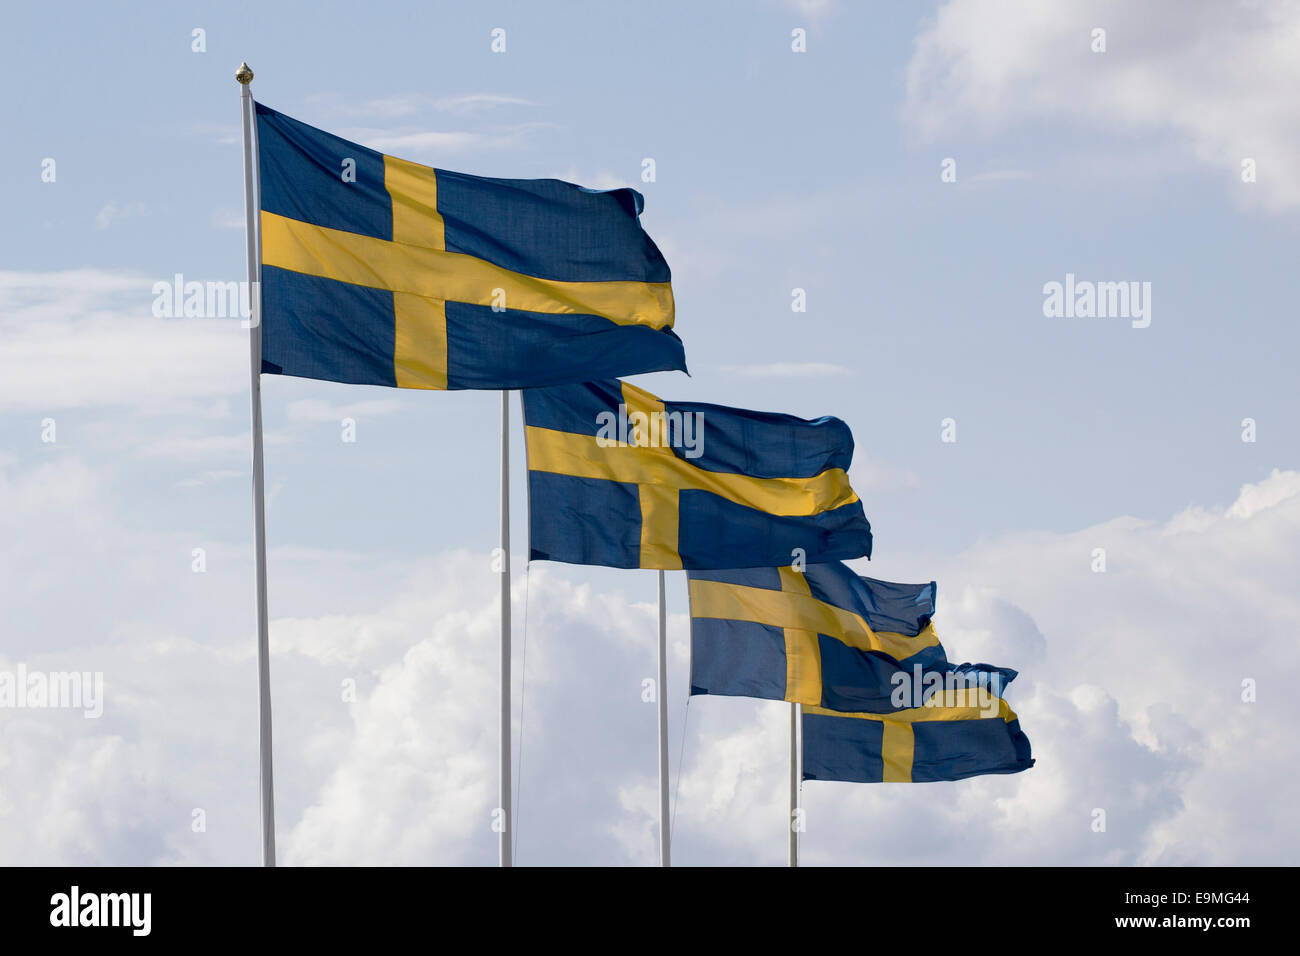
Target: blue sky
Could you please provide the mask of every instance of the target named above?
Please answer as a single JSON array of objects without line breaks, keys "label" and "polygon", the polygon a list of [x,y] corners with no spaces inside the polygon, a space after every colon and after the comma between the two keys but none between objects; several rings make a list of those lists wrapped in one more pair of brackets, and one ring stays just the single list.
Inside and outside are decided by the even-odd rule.
[{"label": "blue sky", "polygon": [[[352,5],[273,8],[125,7],[110,18],[52,24],[39,14],[9,33],[7,56],[32,89],[7,109],[11,138],[59,162],[54,188],[32,173],[31,151],[7,151],[4,202],[26,229],[8,231],[4,259],[11,269],[120,268],[148,277],[240,278],[243,253],[236,224],[241,208],[236,86],[228,75],[242,57],[254,64],[256,97],[331,131],[462,133],[456,149],[416,148],[411,158],[489,175],[563,176],[597,184],[638,183],[642,157],[654,157],[659,179],[646,185],[646,227],[669,251],[693,379],[664,375],[646,384],[671,396],[843,417],[854,427],[861,459],[894,476],[864,490],[879,532],[880,554],[966,547],[1000,530],[1062,530],[1122,512],[1154,519],[1185,503],[1230,501],[1240,483],[1285,462],[1265,455],[1297,444],[1285,370],[1298,336],[1280,304],[1296,293],[1287,250],[1295,226],[1285,215],[1243,212],[1232,168],[1215,170],[1169,143],[1170,134],[1045,121],[995,137],[965,131],[923,138],[907,120],[906,72],[919,17],[914,9],[834,10],[812,19],[779,4],[585,7],[415,5],[387,16],[358,16]],[[492,449],[490,400],[482,396],[381,396],[401,403],[404,415],[366,426],[363,439],[438,480],[409,438],[416,429],[472,468]],[[1044,319],[1041,286],[1066,274],[1153,283],[1153,324],[1138,331],[1119,321]],[[445,475],[465,506],[416,516],[430,521],[412,545],[474,546],[492,489]],[[266,387],[270,427],[296,397],[354,401],[357,389],[277,380]],[[408,512],[365,508],[359,541],[397,546]],[[436,101],[484,93],[528,102],[438,110]],[[279,533],[310,536],[320,500],[306,500]],[[840,366],[834,374],[762,375],[774,363]],[[810,30],[808,54],[790,52],[789,23]],[[958,161],[958,183],[940,183],[939,163],[950,155]],[[1241,418],[1260,422],[1257,445],[1239,441]],[[957,444],[939,442],[940,420],[957,418]],[[507,53],[489,52],[492,27],[507,28]],[[808,313],[790,312],[792,288],[808,290]],[[192,27],[206,29],[207,53],[190,52]],[[124,216],[97,230],[94,219],[110,204]],[[300,462],[269,457],[271,476]]]},{"label": "blue sky", "polygon": [[[1150,597],[1168,585],[1171,617],[1192,586],[1218,596],[1198,620],[1279,636],[1296,621],[1293,538],[1272,543],[1278,559],[1251,585],[1230,568],[1190,577],[1171,535],[1233,533],[1247,519],[1286,529],[1300,431],[1294,412],[1300,139],[1292,103],[1297,6],[1087,2],[1050,16],[1028,3],[812,3],[142,4],[10,10],[0,52],[24,91],[6,101],[0,196],[10,226],[0,237],[5,323],[0,443],[10,521],[7,660],[94,660],[134,688],[100,725],[59,730],[84,748],[134,747],[137,785],[113,776],[100,790],[137,800],[152,760],[172,746],[192,764],[189,786],[240,804],[242,827],[256,808],[245,788],[226,793],[201,769],[194,739],[158,739],[138,701],[160,700],[223,663],[230,671],[201,695],[220,714],[221,682],[249,687],[251,609],[246,335],[230,320],[152,320],[153,282],[244,278],[237,64],[249,60],[256,98],[299,119],[419,162],[486,175],[563,178],[597,187],[633,184],[646,195],[645,226],[668,256],[691,374],[641,376],[637,382],[663,396],[846,419],[858,443],[853,479],[876,533],[875,577],[939,581],[939,624],[951,606],[957,635],[1035,680],[1017,652],[1062,647],[1042,660],[1041,729],[1021,715],[1037,747],[1058,702],[1063,734],[1091,719],[1094,687],[1115,705],[1114,736],[1098,739],[1133,756],[1131,780],[1170,780],[1170,797],[1115,851],[1044,839],[1068,862],[1149,862],[1178,847],[1194,789],[1149,708],[1174,707],[1202,672],[1169,675],[1169,686],[1131,688],[1120,664],[1075,661],[1102,632],[1151,634]],[[492,584],[478,570],[496,541],[496,395],[416,393],[271,377],[265,380],[273,638],[284,643],[276,701],[328,696],[346,672],[401,684],[407,645],[428,638],[407,578],[475,595]],[[639,628],[654,576],[552,566],[554,647],[573,626],[600,658],[537,677],[559,754],[574,731],[562,718],[587,666],[630,695],[646,668]],[[331,860],[312,820],[349,818],[330,801],[355,768],[343,758],[384,725],[371,711],[285,718],[282,823],[302,861]],[[642,861],[646,829],[634,827],[650,762],[619,764],[591,818],[608,818],[585,858],[536,817],[532,861]],[[1152,283],[1152,322],[1043,316],[1044,283],[1078,278]],[[227,851],[159,836],[150,849],[54,847],[53,857],[111,862],[248,862],[255,834]],[[733,722],[694,743],[696,767],[719,741],[780,736],[779,718],[761,704],[706,701]],[[1111,560],[1131,586],[1097,594],[1090,549],[1142,537]],[[751,842],[712,843],[702,815],[692,862],[754,862]],[[416,845],[474,863],[491,838],[446,831]],[[232,727],[221,756],[253,785],[251,740]],[[1265,837],[1232,853],[1193,848],[1189,859],[1254,862],[1272,852]],[[1007,604],[1025,637],[983,645]],[[149,648],[191,646],[196,656],[149,668]],[[1261,640],[1241,660],[1295,671]],[[998,781],[986,792],[1028,801],[1034,782]],[[42,844],[0,844],[0,858],[40,860]],[[653,747],[653,730],[633,698],[625,718]],[[624,603],[616,626],[591,610],[611,593]],[[515,515],[523,516],[522,446],[516,443]],[[684,676],[683,620],[675,618],[678,688]],[[205,547],[211,570],[191,574],[191,548]],[[357,443],[339,441],[341,417],[357,419]],[[1242,158],[1258,159],[1259,181],[1241,182]],[[696,780],[702,806],[727,789]],[[1105,53],[1088,48],[1094,27],[1108,29]],[[807,290],[808,312],[791,312],[793,288]],[[57,421],[58,442],[39,441],[44,418]],[[684,583],[672,581],[673,613],[684,613]],[[443,623],[461,612],[426,594]],[[941,420],[956,419],[957,442],[940,441]],[[506,29],[507,52],[490,52],[494,27]],[[807,53],[790,50],[795,27],[807,29]],[[1156,642],[1151,665],[1184,652]],[[657,181],[640,182],[643,158],[655,159]],[[41,182],[43,158],[57,161],[57,181]],[[1245,417],[1257,421],[1258,441],[1240,440]],[[292,675],[301,656],[321,686]],[[946,157],[956,159],[957,182],[940,181]],[[169,797],[183,810],[196,800],[180,786]],[[206,53],[191,52],[193,28],[205,30]],[[471,784],[455,790],[477,813]]]}]

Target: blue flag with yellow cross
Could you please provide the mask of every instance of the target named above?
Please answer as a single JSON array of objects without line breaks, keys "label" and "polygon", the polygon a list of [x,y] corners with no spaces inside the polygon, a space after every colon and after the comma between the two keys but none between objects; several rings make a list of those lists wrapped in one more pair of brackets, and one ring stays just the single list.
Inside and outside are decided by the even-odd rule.
[{"label": "blue flag with yellow cross", "polygon": [[619,568],[696,569],[783,564],[870,556],[871,527],[846,475],[854,452],[851,432],[842,420],[829,417],[812,420],[701,403],[664,401],[629,383],[613,380],[522,391],[529,476],[530,558]]},{"label": "blue flag with yellow cross", "polygon": [[262,371],[338,382],[429,389],[509,389],[585,381],[648,371],[685,370],[684,347],[673,332],[674,306],[668,264],[638,221],[644,201],[634,189],[595,191],[557,180],[495,179],[436,169],[389,156],[304,124],[259,103],[256,107],[260,184]]},{"label": "blue flag with yellow cross", "polygon": [[1028,740],[1000,693],[1017,676],[1014,670],[983,664],[950,664],[932,624],[936,601],[936,584],[898,584],[859,576],[841,562],[795,567],[690,572],[688,576],[691,614],[691,693],[769,698],[803,704],[804,778],[871,782],[949,780],[985,773],[1011,773],[1032,765]]},{"label": "blue flag with yellow cross", "polygon": [[900,782],[913,783],[961,780],[976,775],[1017,773],[1034,766],[1029,740],[1021,729],[1017,715],[992,688],[976,686],[965,690],[938,692],[921,706],[886,714],[844,713],[816,707],[804,707],[801,725],[803,779],[877,783]]},{"label": "blue flag with yellow cross", "polygon": [[692,634],[691,693],[761,697],[848,712],[887,713],[913,706],[940,681],[1007,684],[1016,672],[983,664],[950,664],[932,623],[936,598],[936,583],[900,584],[860,576],[838,561],[803,568],[781,567],[690,572],[688,585]]}]

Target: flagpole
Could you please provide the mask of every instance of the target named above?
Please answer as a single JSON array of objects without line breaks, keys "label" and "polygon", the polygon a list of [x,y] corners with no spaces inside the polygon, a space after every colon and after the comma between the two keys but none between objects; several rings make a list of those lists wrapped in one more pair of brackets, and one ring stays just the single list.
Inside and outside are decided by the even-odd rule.
[{"label": "flagpole", "polygon": [[247,273],[249,286],[250,368],[252,439],[253,513],[254,521],[259,709],[259,786],[263,867],[276,866],[274,810],[272,730],[265,527],[263,433],[260,382],[262,343],[261,337],[260,264],[256,218],[253,153],[255,137],[253,122],[254,110],[250,87],[254,74],[245,62],[240,65],[235,77],[241,88],[241,99],[246,229]]},{"label": "flagpole", "polygon": [[790,703],[790,758],[789,781],[788,848],[788,867],[798,867],[798,844],[797,813],[799,809],[799,726],[802,707],[797,703]]},{"label": "flagpole", "polygon": [[666,608],[665,591],[665,571],[658,570],[658,628],[656,696],[658,707],[659,804],[660,866],[670,867],[669,788],[668,729],[667,716]]},{"label": "flagpole", "polygon": [[511,837],[514,824],[511,805],[511,745],[512,735],[511,712],[511,576],[509,486],[509,421],[510,391],[502,390],[501,397],[500,551],[502,566],[500,581],[500,693],[499,738],[500,769],[499,778],[499,806],[502,816],[499,822],[499,867],[512,867]]}]

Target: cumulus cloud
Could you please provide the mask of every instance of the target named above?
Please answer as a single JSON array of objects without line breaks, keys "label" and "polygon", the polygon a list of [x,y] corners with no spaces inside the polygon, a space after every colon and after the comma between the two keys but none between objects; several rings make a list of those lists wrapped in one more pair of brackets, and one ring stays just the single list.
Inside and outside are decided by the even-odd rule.
[{"label": "cumulus cloud", "polygon": [[[1290,863],[1300,848],[1281,818],[1300,792],[1282,754],[1300,722],[1287,709],[1285,692],[1300,671],[1291,647],[1300,609],[1292,584],[1300,535],[1300,473],[1279,471],[1244,489],[1229,507],[1190,509],[1163,523],[1121,519],[1074,533],[1010,535],[982,543],[977,551],[935,565],[940,599],[935,621],[951,657],[1014,666],[1022,672],[1007,694],[1034,746],[1037,766],[1019,775],[915,786],[809,783],[804,790],[809,830],[803,842],[806,861],[851,865],[1043,863],[1124,864]],[[785,706],[777,703],[701,699],[691,705],[702,727],[682,782],[678,824],[685,842],[712,846],[711,859],[779,864],[783,845]],[[1096,547],[1106,548],[1106,572],[1092,571]],[[1243,701],[1244,680],[1257,682],[1258,701]],[[878,561],[867,573],[890,577]],[[1093,829],[1102,811],[1106,830]]]},{"label": "cumulus cloud", "polygon": [[[930,785],[807,784],[803,859],[811,864],[1182,863],[1287,863],[1298,849],[1287,815],[1300,795],[1283,758],[1298,728],[1286,693],[1297,677],[1292,637],[1300,617],[1292,560],[1300,541],[1300,474],[1280,471],[1245,487],[1230,505],[1188,509],[1165,522],[1119,519],[1072,533],[1006,535],[932,566],[941,588],[936,623],[952,657],[1014,666],[1022,672],[1008,695],[1034,745],[1038,766],[1023,774]],[[0,752],[0,857],[6,863],[248,863],[257,859],[256,700],[247,543],[210,541],[207,574],[190,574],[187,532],[142,528],[126,519],[112,477],[64,454],[38,464],[0,461],[0,526],[24,551],[6,554],[0,576],[11,632],[0,667],[104,672],[105,716],[93,721],[67,710],[8,714]],[[486,555],[456,552],[417,561],[291,547],[271,551],[273,676],[281,860],[287,863],[490,863],[496,788],[496,579]],[[514,593],[518,858],[521,863],[651,864],[656,842],[654,707],[642,701],[643,679],[654,675],[654,575],[537,565],[525,577],[518,561]],[[676,816],[675,860],[682,864],[779,864],[783,861],[788,708],[779,702],[703,697],[682,708],[689,652],[682,593],[672,590],[669,694]],[[1245,679],[1256,681],[1257,703],[1242,700]],[[1106,548],[1106,572],[1092,571],[1098,547]],[[193,830],[194,811],[203,810],[206,829]],[[872,565],[875,576],[909,576]]]},{"label": "cumulus cloud", "polygon": [[[7,713],[0,748],[0,860],[31,863],[247,863],[256,859],[256,696],[247,544],[207,540],[206,573],[190,572],[191,531],[140,529],[125,521],[113,476],[65,453],[34,467],[6,459],[0,472],[0,532],[24,547],[0,553],[0,595],[7,609],[8,635],[0,670],[101,672],[107,689],[102,719],[60,710]],[[277,796],[282,861],[289,863],[475,863],[495,857],[491,812],[496,803],[496,708],[497,578],[486,555],[457,552],[415,563],[298,547],[270,553]],[[653,779],[654,709],[641,701],[641,679],[653,670],[654,609],[613,588],[598,592],[538,568],[516,579],[516,699],[522,706],[520,859],[601,862],[633,852],[619,847],[619,787]],[[678,615],[673,628],[678,661],[684,661],[684,620]],[[193,829],[196,811],[202,811],[206,827]]]},{"label": "cumulus cloud", "polygon": [[[1137,4],[1108,0],[1066,5],[1037,3],[1033,0],[948,0],[920,30],[906,77],[905,121],[929,141],[959,131],[996,132],[1030,121],[1069,121],[1106,135],[1172,138],[1192,161],[1227,173],[1243,194],[1281,210],[1300,204],[1300,128],[1292,120],[1292,91],[1300,81],[1300,61],[1294,54],[1294,38],[1300,26],[1300,3],[1290,0],[1265,4],[1246,0],[1217,4],[1188,4],[1170,0]],[[1257,161],[1258,183],[1243,188],[1238,175],[1243,158]],[[1092,52],[1093,29],[1105,29],[1106,52]]]},{"label": "cumulus cloud", "polygon": [[43,411],[90,406],[135,406],[211,399],[247,389],[247,333],[236,320],[164,319],[152,316],[153,284],[173,277],[147,277],[125,272],[83,269],[52,272],[0,272],[0,408]]}]

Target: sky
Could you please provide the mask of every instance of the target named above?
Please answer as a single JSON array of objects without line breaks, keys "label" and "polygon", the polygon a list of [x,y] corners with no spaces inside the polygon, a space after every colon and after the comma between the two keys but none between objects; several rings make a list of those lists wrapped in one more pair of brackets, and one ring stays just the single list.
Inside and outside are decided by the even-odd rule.
[{"label": "sky", "polygon": [[[253,66],[255,98],[308,123],[417,162],[483,175],[560,178],[598,188],[633,185],[645,195],[644,226],[668,258],[690,372],[636,377],[661,397],[845,419],[857,441],[851,478],[875,530],[874,558],[857,569],[886,580],[939,582],[935,625],[952,659],[990,661],[1022,672],[1008,694],[1039,762],[1024,774],[915,786],[807,783],[805,865],[1294,864],[1300,840],[1288,815],[1300,795],[1290,758],[1300,723],[1280,693],[1297,682],[1300,426],[1295,411],[1296,212],[1300,210],[1300,3],[966,0],[905,4],[767,0],[747,3],[89,4],[11,9],[0,51],[23,90],[1,106],[0,209],[0,670],[102,672],[104,711],[0,709],[0,864],[256,864],[259,851],[247,335],[236,319],[155,317],[155,282],[245,278],[237,64]],[[269,376],[263,380],[278,839],[283,864],[490,864],[495,861],[496,681],[497,394],[410,392]],[[640,695],[655,666],[655,574],[526,562],[522,450],[516,426],[513,481],[516,842],[519,865],[643,865],[657,860],[655,711]],[[780,865],[785,859],[787,707],[778,702],[687,696],[688,628],[684,575],[669,574],[674,862],[685,865]],[[1143,288],[1146,318],[1045,315],[1045,286],[1068,278]]]}]

